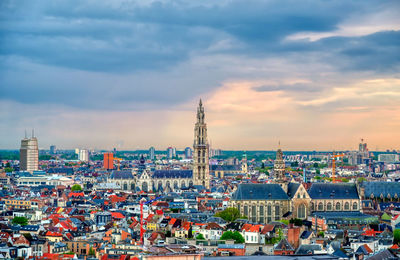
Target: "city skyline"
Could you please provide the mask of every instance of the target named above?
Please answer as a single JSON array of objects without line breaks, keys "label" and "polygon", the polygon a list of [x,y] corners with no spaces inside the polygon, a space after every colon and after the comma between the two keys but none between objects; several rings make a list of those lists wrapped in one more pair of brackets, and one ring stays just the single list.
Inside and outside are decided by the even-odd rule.
[{"label": "city skyline", "polygon": [[247,1],[191,2],[152,1],[144,3],[132,1],[83,2],[57,1],[51,3],[24,1],[17,4],[12,1],[2,1],[0,10],[2,25],[0,68],[0,149],[17,149],[26,129],[35,128],[40,148],[47,148],[51,145],[66,149],[81,148],[130,150],[141,149],[191,146],[193,140],[194,110],[201,97],[205,107],[210,147],[228,150],[276,150],[280,139],[283,150],[356,150],[361,137],[366,140],[371,150],[400,149],[400,37],[399,1],[374,2],[370,1],[355,2],[341,1],[330,2],[316,1],[283,3],[279,1],[254,1],[248,6]]}]

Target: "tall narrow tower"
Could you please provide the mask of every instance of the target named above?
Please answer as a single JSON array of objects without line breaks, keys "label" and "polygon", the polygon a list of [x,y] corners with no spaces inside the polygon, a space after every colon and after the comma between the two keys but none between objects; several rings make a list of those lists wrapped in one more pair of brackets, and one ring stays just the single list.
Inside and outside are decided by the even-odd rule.
[{"label": "tall narrow tower", "polygon": [[201,99],[200,100],[199,105],[197,111],[197,121],[195,125],[194,134],[194,141],[193,164],[193,181],[194,185],[202,185],[208,189],[209,189],[209,148],[207,140],[207,127],[204,120],[205,115],[204,110]]},{"label": "tall narrow tower", "polygon": [[279,148],[276,153],[276,158],[274,162],[274,175],[275,179],[277,182],[281,182],[285,181],[285,163],[283,159],[283,153],[281,149]]},{"label": "tall narrow tower", "polygon": [[32,137],[30,138],[25,137],[25,138],[21,140],[20,157],[20,170],[23,171],[27,171],[31,172],[36,171],[39,169],[38,160],[38,141],[34,134],[32,130]]}]

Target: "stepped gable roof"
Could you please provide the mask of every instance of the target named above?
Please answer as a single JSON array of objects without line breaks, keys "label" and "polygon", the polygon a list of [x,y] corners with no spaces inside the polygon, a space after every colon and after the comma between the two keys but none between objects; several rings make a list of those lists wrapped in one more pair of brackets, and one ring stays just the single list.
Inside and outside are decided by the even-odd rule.
[{"label": "stepped gable roof", "polygon": [[288,200],[289,198],[288,196],[279,184],[240,184],[235,192],[232,197],[232,200]]},{"label": "stepped gable roof", "polygon": [[155,178],[192,178],[193,174],[193,171],[191,170],[155,170],[153,173],[152,177]]},{"label": "stepped gable roof", "polygon": [[298,183],[290,182],[288,185],[288,191],[287,193],[290,198],[293,198],[295,194],[300,186],[300,184]]},{"label": "stepped gable roof", "polygon": [[389,182],[377,181],[375,182],[363,182],[363,183],[359,185],[364,188],[365,188],[365,196],[366,198],[370,198],[372,194],[375,197],[380,197],[382,193],[382,195],[387,199],[388,195],[392,197],[392,199],[396,195],[400,197],[400,183],[398,182]]},{"label": "stepped gable roof", "polygon": [[132,174],[131,170],[113,170],[110,176],[111,179],[132,179],[134,178]]},{"label": "stepped gable roof", "polygon": [[313,183],[311,187],[308,192],[311,198],[314,199],[359,199],[358,192],[355,184],[339,183]]}]

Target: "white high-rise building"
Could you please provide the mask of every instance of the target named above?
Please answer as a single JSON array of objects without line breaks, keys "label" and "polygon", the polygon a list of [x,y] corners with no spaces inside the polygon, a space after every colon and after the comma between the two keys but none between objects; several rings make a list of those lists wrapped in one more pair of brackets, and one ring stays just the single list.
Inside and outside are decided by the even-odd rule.
[{"label": "white high-rise building", "polygon": [[379,154],[378,157],[378,161],[382,162],[391,163],[399,162],[399,155],[397,154]]},{"label": "white high-rise building", "polygon": [[38,148],[38,143],[37,138],[32,135],[32,138],[29,138],[25,137],[25,138],[21,140],[20,157],[20,170],[23,171],[27,171],[31,172],[36,171],[39,169],[38,158],[39,153]]},{"label": "white high-rise building", "polygon": [[86,149],[83,149],[79,150],[79,160],[84,162],[88,162],[89,160],[89,151]]}]

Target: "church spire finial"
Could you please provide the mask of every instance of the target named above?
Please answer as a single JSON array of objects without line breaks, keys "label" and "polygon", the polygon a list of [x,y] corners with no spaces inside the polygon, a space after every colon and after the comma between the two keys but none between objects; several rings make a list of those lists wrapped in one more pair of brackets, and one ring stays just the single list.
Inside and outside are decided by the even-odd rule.
[{"label": "church spire finial", "polygon": [[200,97],[199,106],[200,107],[202,107],[202,99]]}]

